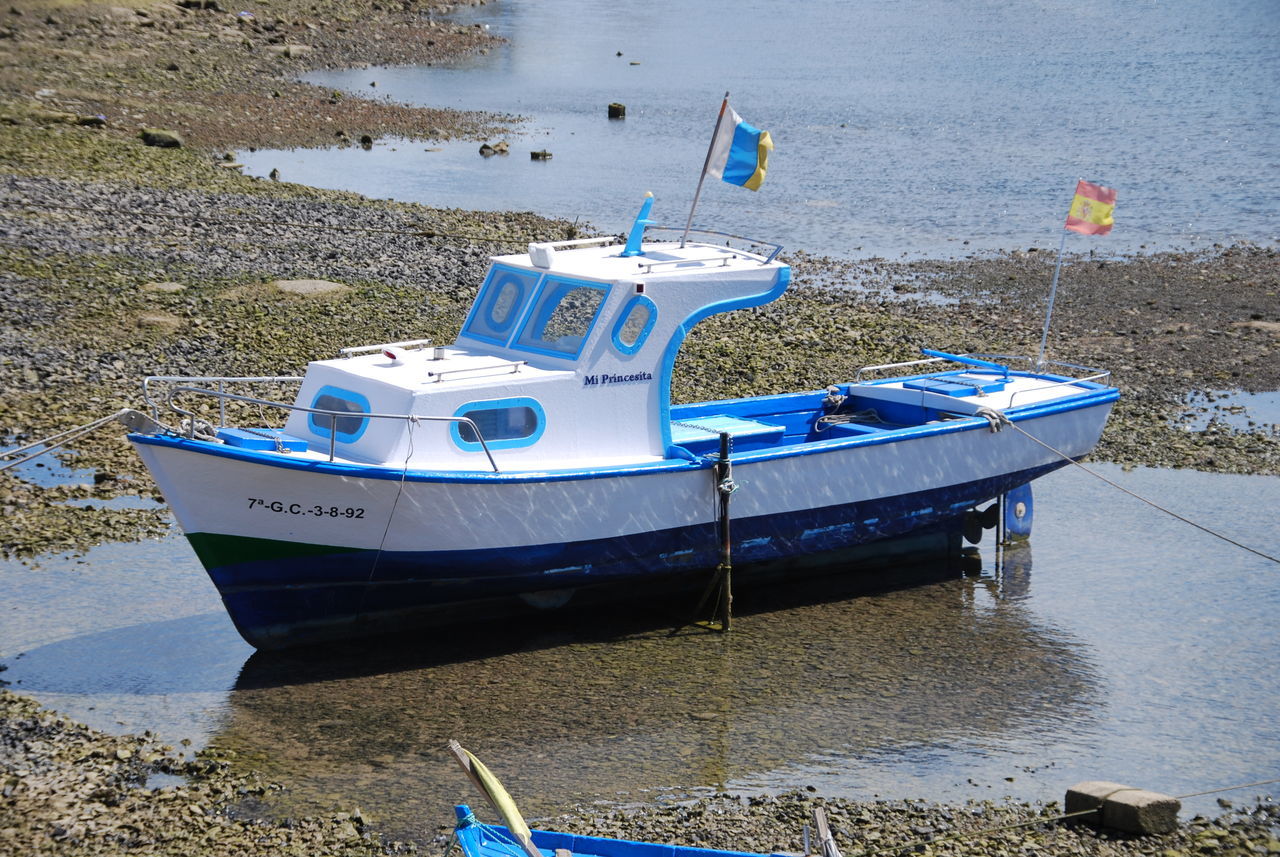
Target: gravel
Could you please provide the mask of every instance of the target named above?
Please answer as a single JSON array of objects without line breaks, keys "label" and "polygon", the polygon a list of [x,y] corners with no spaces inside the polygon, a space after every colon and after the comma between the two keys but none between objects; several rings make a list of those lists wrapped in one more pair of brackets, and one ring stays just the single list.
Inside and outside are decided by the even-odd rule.
[{"label": "gravel", "polygon": [[[212,1],[118,7],[38,4],[17,0],[0,25],[8,61],[0,65],[0,299],[7,310],[0,325],[0,442],[30,441],[140,402],[136,381],[145,374],[282,374],[351,344],[430,336],[450,342],[480,281],[489,253],[511,251],[529,240],[574,237],[574,226],[528,214],[445,211],[248,178],[225,166],[227,148],[343,144],[368,136],[490,139],[515,118],[398,105],[319,89],[296,80],[307,69],[368,63],[431,63],[489,49],[492,35],[442,19],[443,4],[410,0],[276,0],[249,18]],[[1272,424],[1237,428],[1218,418],[1199,431],[1184,426],[1196,393],[1209,409],[1224,391],[1280,391],[1280,268],[1275,247],[1243,245],[1121,259],[1072,257],[1065,265],[1050,356],[1111,369],[1123,395],[1095,456],[1127,465],[1181,466],[1226,472],[1280,474],[1280,437]],[[88,729],[7,691],[0,691],[0,854],[358,854],[414,851],[419,845],[382,842],[374,821],[354,807],[322,817],[260,821],[275,785],[209,754],[192,758],[147,736],[111,736]],[[682,350],[673,394],[682,401],[810,388],[849,378],[859,365],[917,358],[919,347],[1035,354],[1052,263],[1051,254],[1029,249],[988,257],[948,261],[833,260],[793,254],[796,286],[778,303],[701,323]],[[848,803],[803,793],[746,799],[727,795],[680,805],[581,809],[545,824],[549,828],[748,850],[799,850],[798,831],[816,804],[826,806],[846,855],[912,851],[931,854],[1280,855],[1274,804],[1234,806],[1219,819],[1192,819],[1168,836],[1131,839],[1045,822],[984,837],[943,838],[1055,814],[1058,807],[986,803],[940,806],[915,801]],[[81,507],[66,501],[156,493],[119,431],[101,431],[74,444],[75,463],[93,469],[92,483],[42,485],[0,473],[0,554],[26,556],[157,534],[168,526],[160,509]],[[352,287],[340,297],[290,295],[268,285],[278,279],[324,279]],[[138,139],[143,127],[173,131],[185,145],[156,149]]]},{"label": "gravel", "polygon": [[[168,855],[339,855],[441,853],[451,829],[424,824],[420,841],[388,841],[380,835],[376,820],[356,806],[302,818],[268,818],[261,810],[283,786],[242,770],[228,750],[193,753],[160,743],[149,734],[114,736],[86,727],[7,690],[0,690],[0,854],[46,855],[159,854]],[[1060,806],[986,801],[944,806],[915,800],[857,802],[825,799],[813,793],[797,792],[749,797],[724,794],[682,803],[608,808],[582,807],[534,826],[575,833],[753,852],[801,852],[803,828],[817,806],[826,811],[837,843],[846,857],[924,853],[938,855],[1149,855],[1167,857],[1280,854],[1280,806],[1262,801],[1237,807],[1222,800],[1226,812],[1214,819],[1194,817],[1167,835],[1134,837],[1050,820],[1061,813]],[[433,820],[446,814],[443,808],[423,810]]]}]

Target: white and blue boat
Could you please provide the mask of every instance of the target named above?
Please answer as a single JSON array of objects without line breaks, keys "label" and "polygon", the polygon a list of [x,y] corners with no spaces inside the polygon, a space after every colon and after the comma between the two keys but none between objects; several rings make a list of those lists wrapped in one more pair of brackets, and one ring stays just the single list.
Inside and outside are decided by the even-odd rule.
[{"label": "white and blue boat", "polygon": [[[785,293],[791,270],[772,251],[731,247],[722,239],[647,241],[647,203],[626,241],[609,237],[529,245],[526,253],[496,256],[454,344],[441,346],[419,341],[358,346],[310,364],[302,378],[148,378],[143,389],[157,421],[130,434],[245,640],[261,648],[387,632],[503,610],[561,607],[603,587],[627,597],[716,569],[727,546],[738,564],[765,563],[869,545],[959,522],[966,513],[1092,450],[1118,394],[1103,371],[1010,358],[929,352],[925,360],[868,369],[821,390],[673,405],[672,374],[681,345],[694,325],[711,315],[766,304]],[[226,425],[237,406],[244,415],[274,408],[287,417],[282,428]],[[236,388],[254,382],[294,385],[292,402]],[[723,490],[732,481],[732,544],[720,544]],[[730,442],[731,475],[720,460],[721,438]]]}]

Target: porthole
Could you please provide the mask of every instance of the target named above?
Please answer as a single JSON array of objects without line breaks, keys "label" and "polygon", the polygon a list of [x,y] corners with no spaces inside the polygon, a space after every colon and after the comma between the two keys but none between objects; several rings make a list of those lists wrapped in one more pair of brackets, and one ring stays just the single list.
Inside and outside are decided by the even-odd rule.
[{"label": "porthole", "polygon": [[636,353],[643,344],[656,322],[657,316],[657,307],[652,301],[642,295],[635,295],[620,311],[612,332],[612,343],[617,350],[628,355]]},{"label": "porthole", "polygon": [[323,438],[332,438],[345,443],[354,442],[365,432],[369,421],[363,414],[371,413],[367,397],[357,393],[326,385],[319,390],[310,407],[318,410],[336,412],[331,414],[308,413],[308,424],[313,433]]},{"label": "porthole", "polygon": [[529,446],[537,442],[545,428],[545,412],[536,400],[525,397],[504,399],[474,402],[463,405],[455,411],[454,416],[466,418],[476,426],[465,423],[452,423],[451,434],[456,445],[467,451],[477,451],[482,449],[476,428],[490,449],[507,449]]}]

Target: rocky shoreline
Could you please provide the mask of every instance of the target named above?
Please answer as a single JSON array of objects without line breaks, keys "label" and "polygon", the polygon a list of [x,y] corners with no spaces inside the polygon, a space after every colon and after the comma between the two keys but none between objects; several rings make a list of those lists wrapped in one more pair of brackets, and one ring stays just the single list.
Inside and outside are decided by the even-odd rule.
[{"label": "rocky shoreline", "polygon": [[[511,118],[415,108],[328,92],[293,79],[309,67],[435,61],[490,49],[491,35],[450,22],[438,3],[274,0],[249,17],[209,0],[90,6],[19,1],[0,16],[0,300],[7,310],[0,332],[0,440],[24,443],[140,403],[137,380],[147,374],[281,374],[348,344],[430,336],[450,342],[492,253],[577,234],[571,224],[527,214],[439,210],[248,178],[222,165],[225,148],[326,144],[388,134],[423,138],[488,137]],[[1222,472],[1280,474],[1280,438],[1274,425],[1234,427],[1219,418],[1198,431],[1186,428],[1189,396],[1280,390],[1280,269],[1275,248],[1243,245],[1120,260],[1070,259],[1055,319],[1051,356],[1111,369],[1124,395],[1095,457],[1128,465],[1191,467]],[[80,726],[8,691],[0,691],[0,853],[331,854],[393,853],[443,845],[425,823],[420,843],[385,843],[354,806],[321,818],[262,821],[273,788],[223,758],[185,755],[143,736],[110,736]],[[1037,346],[1053,254],[1025,249],[993,257],[930,262],[848,261],[792,255],[797,286],[777,304],[708,321],[693,332],[680,358],[675,396],[682,401],[826,386],[864,365],[916,358],[919,346],[1028,354]],[[1279,854],[1276,807],[1268,802],[1189,822],[1167,837],[1114,838],[1085,827],[1037,826],[980,839],[941,840],[942,836],[1055,813],[1054,806],[826,801],[846,854],[887,853],[932,836],[932,854]],[[74,462],[95,472],[92,480],[44,484],[0,473],[0,555],[26,557],[165,532],[169,518],[159,505],[121,508],[67,502],[155,496],[156,491],[117,429],[77,441]],[[718,797],[688,804],[580,811],[546,823],[556,829],[747,850],[799,849],[798,832],[819,797],[787,794],[763,801]],[[339,293],[300,296],[275,284],[293,278],[342,283]],[[137,134],[145,126],[173,129],[187,144],[176,148],[147,147]]]},{"label": "rocky shoreline", "polygon": [[[298,77],[312,68],[375,65],[431,64],[489,50],[499,41],[479,27],[458,25],[447,18],[458,4],[410,0],[274,0],[250,5],[254,12],[216,0],[136,0],[122,5],[43,2],[39,0],[16,0],[0,17],[0,122],[16,125],[62,122],[100,128],[111,134],[132,136],[145,127],[174,131],[186,144],[212,151],[226,148],[311,146],[356,143],[363,136],[391,135],[420,139],[482,138],[516,119],[473,112],[413,107],[382,100],[357,98],[301,82]],[[460,5],[478,5],[484,0],[468,0]]]},{"label": "rocky shoreline", "polygon": [[[283,786],[237,770],[234,759],[208,750],[193,754],[161,744],[149,734],[113,736],[85,727],[6,690],[0,690],[0,855],[162,854],[167,855],[352,855],[442,853],[449,840],[448,806],[425,807],[420,841],[388,841],[378,834],[376,821],[356,806],[337,809],[322,816],[265,820],[263,809]],[[534,821],[536,826],[576,833],[764,853],[802,851],[802,829],[818,805],[828,813],[836,840],[846,857],[907,854],[962,855],[1052,854],[1091,857],[1197,857],[1216,854],[1227,857],[1280,854],[1280,806],[1263,800],[1237,807],[1223,798],[1223,814],[1213,819],[1196,816],[1163,835],[1130,836],[1052,820],[1062,812],[1058,805],[984,801],[944,806],[921,801],[845,801],[795,791],[775,796],[748,797],[725,794],[684,802],[609,809],[582,807],[558,817]],[[492,817],[476,799],[481,818]]]}]

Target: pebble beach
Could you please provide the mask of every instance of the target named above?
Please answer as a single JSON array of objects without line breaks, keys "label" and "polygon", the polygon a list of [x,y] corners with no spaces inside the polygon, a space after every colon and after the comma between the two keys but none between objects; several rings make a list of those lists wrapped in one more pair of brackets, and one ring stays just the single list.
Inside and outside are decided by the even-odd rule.
[{"label": "pebble beach", "polygon": [[[389,134],[418,139],[496,139],[519,118],[412,107],[330,92],[294,80],[305,69],[373,63],[431,63],[496,47],[482,30],[452,24],[442,4],[273,0],[270,15],[249,15],[208,0],[106,6],[19,1],[0,14],[0,333],[0,436],[7,446],[23,444],[141,403],[137,379],[149,374],[252,375],[292,373],[348,344],[428,337],[451,342],[492,254],[517,250],[530,241],[580,237],[583,227],[527,213],[437,209],[244,176],[226,157],[230,148],[345,144]],[[1274,246],[1238,244],[1117,259],[1067,258],[1049,348],[1051,358],[1110,369],[1123,395],[1093,459],[1132,465],[1280,475],[1280,429],[1273,425],[1236,426],[1213,409],[1219,396],[1280,390],[1280,259]],[[270,793],[290,787],[246,772],[230,760],[161,744],[149,735],[107,735],[69,720],[16,693],[0,689],[0,854],[322,854],[443,853],[448,806],[439,806],[414,842],[387,841],[359,807],[340,807],[325,817],[270,818]],[[673,394],[680,402],[817,387],[850,378],[859,366],[917,358],[921,344],[956,352],[1035,354],[1054,255],[1041,249],[1012,248],[1001,254],[933,261],[846,260],[791,253],[796,285],[776,304],[709,320],[694,330],[679,358]],[[826,807],[844,854],[1280,855],[1280,810],[1246,790],[1223,794],[1221,817],[1185,819],[1174,833],[1135,838],[1049,821],[1062,807],[989,801],[943,806],[921,801],[831,802],[812,792],[757,798],[721,795],[675,805],[569,808],[546,828],[748,851],[800,851],[799,831],[817,804]],[[84,507],[66,501],[158,496],[120,431],[111,426],[75,442],[76,466],[94,469],[92,483],[44,485],[0,473],[0,555],[21,558],[161,534],[169,528],[164,506]],[[288,287],[299,280],[337,284],[333,291],[307,292]],[[148,145],[150,131],[164,131],[181,145]]]}]

